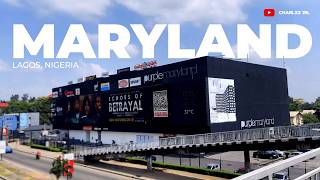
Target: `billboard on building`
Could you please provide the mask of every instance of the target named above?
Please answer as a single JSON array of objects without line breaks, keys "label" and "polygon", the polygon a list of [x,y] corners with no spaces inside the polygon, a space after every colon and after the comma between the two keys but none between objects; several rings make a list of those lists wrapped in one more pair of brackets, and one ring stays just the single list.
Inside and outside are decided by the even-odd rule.
[{"label": "billboard on building", "polygon": [[0,116],[0,127],[3,128],[7,128],[7,129],[12,131],[17,130],[17,116],[13,115],[3,115],[5,116]]},{"label": "billboard on building", "polygon": [[210,123],[216,123],[233,122],[237,120],[236,117],[236,102],[235,91],[234,80],[232,79],[212,78],[208,78],[208,85],[209,103],[210,119]]},{"label": "billboard on building", "polygon": [[28,127],[29,125],[29,118],[27,113],[20,113],[19,118],[19,129],[22,130]]}]

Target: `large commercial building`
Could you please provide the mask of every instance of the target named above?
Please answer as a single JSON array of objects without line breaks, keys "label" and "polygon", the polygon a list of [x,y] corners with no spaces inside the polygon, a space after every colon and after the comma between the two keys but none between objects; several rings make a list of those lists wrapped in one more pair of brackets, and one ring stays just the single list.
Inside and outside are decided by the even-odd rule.
[{"label": "large commercial building", "polygon": [[71,138],[94,142],[101,141],[106,144],[114,142],[118,143],[141,142],[153,141],[157,137],[181,134],[193,134],[277,126],[290,124],[288,105],[288,95],[286,71],[285,69],[247,63],[233,60],[210,57],[203,57],[137,71],[126,71],[106,77],[88,79],[83,82],[52,89],[53,99],[52,110],[55,129],[69,129]]}]

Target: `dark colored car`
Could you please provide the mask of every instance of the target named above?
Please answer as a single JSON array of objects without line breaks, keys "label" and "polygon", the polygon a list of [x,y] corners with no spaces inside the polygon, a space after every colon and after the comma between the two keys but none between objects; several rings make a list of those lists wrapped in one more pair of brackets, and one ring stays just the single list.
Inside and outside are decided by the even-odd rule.
[{"label": "dark colored car", "polygon": [[274,151],[269,150],[267,151],[257,151],[253,153],[253,157],[255,158],[268,159],[275,159],[279,158],[279,154],[278,153]]}]

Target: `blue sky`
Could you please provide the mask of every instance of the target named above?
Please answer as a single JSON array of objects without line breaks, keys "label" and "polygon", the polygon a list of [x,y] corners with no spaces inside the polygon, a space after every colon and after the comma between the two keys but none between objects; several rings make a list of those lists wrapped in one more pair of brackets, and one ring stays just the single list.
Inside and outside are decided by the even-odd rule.
[{"label": "blue sky", "polygon": [[[316,97],[320,96],[320,79],[318,71],[320,66],[319,56],[320,28],[320,2],[316,0],[303,1],[299,0],[268,0],[264,1],[256,0],[188,0],[183,1],[175,0],[128,0],[124,1],[116,0],[0,0],[0,85],[0,99],[7,99],[13,94],[20,94],[27,93],[32,96],[47,96],[52,87],[65,85],[70,80],[74,81],[80,77],[108,71],[115,73],[116,69],[134,65],[150,59],[142,59],[141,52],[142,48],[129,26],[131,24],[143,24],[149,31],[156,23],[179,23],[181,27],[181,43],[183,48],[198,48],[208,25],[218,23],[222,24],[232,47],[236,47],[236,25],[242,23],[247,24],[257,32],[259,24],[272,24],[272,50],[275,51],[275,24],[299,24],[308,28],[313,38],[313,46],[310,52],[302,58],[296,59],[289,59],[285,61],[285,67],[288,72],[289,95],[298,98],[303,98],[308,101],[314,101]],[[70,24],[82,24],[88,34],[94,49],[97,54],[97,34],[98,24],[120,24],[126,26],[131,32],[131,41],[128,49],[131,59],[118,59],[115,55],[109,60],[95,60],[83,59],[81,55],[77,54],[70,56],[70,60],[79,62],[80,68],[72,70],[68,69],[24,70],[12,69],[12,40],[13,24],[21,24],[26,26],[31,36],[35,37],[44,24],[55,24],[55,49],[58,49]],[[155,59],[161,64],[172,63],[183,59],[167,59],[167,35],[163,33],[155,48]],[[287,16],[263,17],[263,8],[275,8],[275,10],[308,10],[311,15],[299,16],[295,15]],[[253,53],[249,61],[251,62],[279,67],[284,67],[281,59],[261,59]],[[37,57],[27,55],[25,59],[42,61],[42,52]],[[294,38],[290,38],[290,46],[294,47],[298,41]]]}]

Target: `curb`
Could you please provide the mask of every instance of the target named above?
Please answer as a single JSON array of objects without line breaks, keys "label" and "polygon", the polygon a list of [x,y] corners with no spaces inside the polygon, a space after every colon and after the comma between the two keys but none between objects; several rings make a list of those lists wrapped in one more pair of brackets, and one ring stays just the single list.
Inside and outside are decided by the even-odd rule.
[{"label": "curb", "polygon": [[[125,177],[136,179],[143,180],[145,180],[145,178],[141,178],[134,175],[130,175],[121,173],[114,171],[104,169],[96,167],[86,165],[79,163],[74,163],[77,165],[82,167],[86,167],[87,168],[96,170],[109,173],[122,176]],[[16,151],[27,154],[30,154],[30,153],[22,150],[17,149],[13,149]],[[54,160],[55,158],[50,157],[46,156],[40,156],[43,158]],[[8,179],[2,178],[0,175],[0,179],[2,179],[6,180]],[[32,152],[31,155],[32,154],[33,154]]]}]

